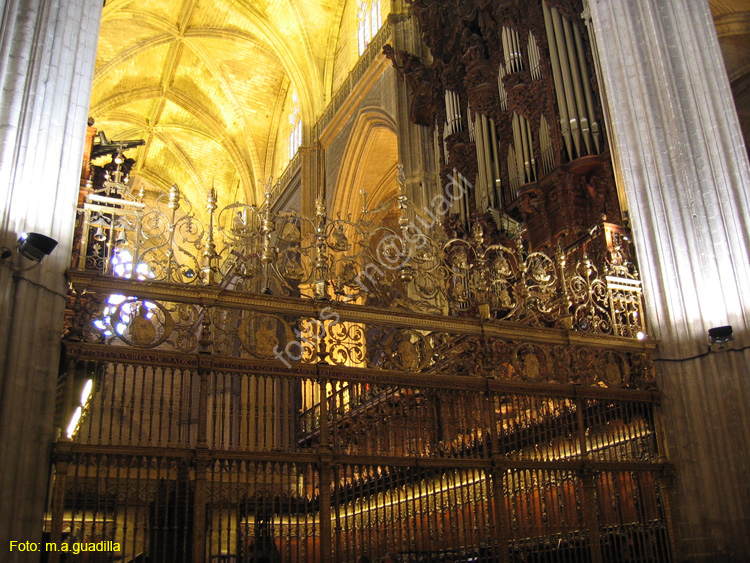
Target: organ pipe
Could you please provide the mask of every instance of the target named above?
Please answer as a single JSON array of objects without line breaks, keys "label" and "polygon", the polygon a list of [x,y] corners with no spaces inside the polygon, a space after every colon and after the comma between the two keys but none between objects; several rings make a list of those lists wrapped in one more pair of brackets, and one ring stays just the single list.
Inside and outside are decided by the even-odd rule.
[{"label": "organ pipe", "polygon": [[528,46],[529,64],[532,78],[534,80],[541,78],[541,66],[540,62],[541,56],[535,39],[532,33],[529,31]]},{"label": "organ pipe", "polygon": [[450,130],[448,122],[446,122],[443,127],[443,148],[444,162],[447,163],[450,161],[448,148],[447,147],[447,143],[446,139],[450,134]]},{"label": "organ pipe", "polygon": [[524,117],[523,122],[525,122],[526,128],[526,133],[525,137],[528,148],[529,162],[529,170],[528,181],[532,182],[537,180],[537,176],[536,163],[533,151],[533,137],[530,123]]},{"label": "organ pipe", "polygon": [[477,209],[484,210],[490,207],[495,207],[498,198],[495,192],[499,179],[500,168],[497,147],[497,139],[494,120],[476,112],[473,117],[473,126],[478,168],[476,182],[474,190]]},{"label": "organ pipe", "polygon": [[451,98],[454,108],[455,115],[454,120],[454,125],[455,131],[459,131],[463,129],[461,118],[460,102],[459,98],[457,94],[453,93]]},{"label": "organ pipe", "polygon": [[490,130],[493,159],[494,169],[493,184],[493,189],[490,191],[492,199],[492,207],[499,208],[501,199],[500,192],[500,164],[498,150],[498,144],[496,130],[494,123],[490,118]]},{"label": "organ pipe", "polygon": [[523,168],[525,175],[523,180],[529,181],[531,176],[531,162],[530,151],[531,147],[529,145],[528,138],[525,125],[519,117],[519,132],[520,144],[522,148],[523,162]]},{"label": "organ pipe", "polygon": [[[533,137],[530,124],[526,119],[518,114],[514,113],[512,119],[512,123],[513,143],[509,146],[508,153],[508,157],[509,177],[511,186],[510,193],[510,200],[515,199],[515,194],[520,185],[537,181],[537,175],[536,162],[533,151]],[[499,166],[495,170],[499,170]]]},{"label": "organ pipe", "polygon": [[521,183],[518,172],[518,168],[515,148],[511,142],[508,149],[508,156],[507,158],[508,164],[509,184],[508,201],[512,201],[516,199],[518,189]]},{"label": "organ pipe", "polygon": [[533,143],[530,125],[524,117],[514,113],[512,121],[512,126],[518,172],[519,177],[521,184],[536,181],[536,163],[533,154]]},{"label": "organ pipe", "polygon": [[554,157],[549,128],[547,121],[543,115],[540,118],[540,128],[539,132],[540,138],[540,149],[542,161],[542,168],[543,174],[549,173],[554,167]]},{"label": "organ pipe", "polygon": [[592,154],[591,141],[588,114],[586,107],[578,61],[573,38],[572,25],[570,21],[564,18],[560,18],[562,22],[563,32],[569,61],[575,101],[579,119],[579,124],[584,143],[586,146],[586,154]]},{"label": "organ pipe", "polygon": [[446,120],[446,128],[447,126],[446,136],[450,135],[452,131],[451,130],[451,125],[453,121],[453,110],[451,100],[450,98],[451,92],[447,90],[445,92]]},{"label": "organ pipe", "polygon": [[516,159],[515,166],[519,180],[519,185],[524,183],[523,149],[521,139],[519,118],[517,114],[514,114],[512,121],[512,127]]},{"label": "organ pipe", "polygon": [[592,90],[591,83],[583,47],[583,42],[579,25],[573,25],[573,28],[577,55],[580,66],[583,84],[587,110],[589,115],[592,134],[597,154],[601,151],[601,142],[599,132],[599,127],[598,123],[595,119],[593,91]]},{"label": "organ pipe", "polygon": [[468,182],[460,172],[453,168],[453,172],[452,181],[455,186],[454,195],[456,192],[464,194],[459,198],[452,198],[450,212],[458,215],[463,224],[468,224],[469,212],[467,196],[469,192]]},{"label": "organ pipe", "polygon": [[561,66],[556,44],[550,10],[544,1],[542,0],[543,11],[550,55],[553,79],[556,86],[555,90],[560,116],[561,131],[568,155],[572,157],[573,153],[572,138],[570,128],[570,123],[564,91]]},{"label": "organ pipe", "polygon": [[494,121],[486,116],[481,115],[483,147],[485,170],[485,191],[486,205],[484,209],[493,205],[492,191],[493,181],[493,160],[492,145],[490,135],[490,128],[494,129]]},{"label": "organ pipe", "polygon": [[[451,201],[451,205],[450,212],[453,214],[460,214],[460,203],[458,199],[452,198]],[[455,168],[453,170],[453,177],[452,181],[455,185],[458,181]],[[455,193],[455,190],[452,191]]]},{"label": "organ pipe", "polygon": [[577,23],[563,18],[557,8],[549,6],[542,0],[542,4],[557,99],[563,136],[568,154],[571,159],[600,152],[601,148],[599,125],[595,120],[594,99],[585,57],[581,32]]},{"label": "organ pipe", "polygon": [[460,103],[458,95],[454,92],[446,89],[445,95],[446,115],[448,135],[458,132],[462,130],[461,117]]},{"label": "organ pipe", "polygon": [[503,26],[501,34],[503,49],[506,67],[506,71],[510,73],[523,70],[523,66],[520,47],[520,40],[517,32],[514,30]]},{"label": "organ pipe", "polygon": [[478,210],[485,208],[486,190],[485,165],[485,154],[483,146],[483,137],[481,134],[482,123],[480,114],[475,114],[476,123],[475,128],[478,134],[475,137],[475,145],[477,156],[477,175],[474,188],[475,205]]},{"label": "organ pipe", "polygon": [[520,38],[518,34],[515,30],[511,30],[511,36],[513,43],[514,49],[514,53],[513,53],[516,63],[517,70],[519,71],[523,70],[523,64],[520,46]]},{"label": "organ pipe", "polygon": [[555,84],[556,88],[562,88],[569,117],[570,128],[575,150],[574,154],[570,158],[576,158],[582,155],[581,148],[581,135],[579,121],[579,117],[576,108],[572,83],[573,82],[570,69],[570,62],[568,58],[561,18],[559,12],[553,8],[548,8],[551,14],[553,26],[553,36],[556,43],[561,69],[562,85]]},{"label": "organ pipe", "polygon": [[511,50],[508,43],[507,28],[503,27],[501,31],[501,36],[505,65],[508,71],[512,72],[512,67],[511,63],[510,54]]}]

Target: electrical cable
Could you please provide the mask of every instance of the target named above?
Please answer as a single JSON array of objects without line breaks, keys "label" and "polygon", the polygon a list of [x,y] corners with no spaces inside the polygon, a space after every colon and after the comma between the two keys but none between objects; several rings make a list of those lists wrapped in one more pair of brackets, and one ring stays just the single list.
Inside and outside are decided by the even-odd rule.
[{"label": "electrical cable", "polygon": [[42,284],[25,277],[18,275],[14,275],[13,277],[18,280],[22,280],[34,286],[44,290],[57,296],[67,300],[68,296],[60,292],[50,288]]},{"label": "electrical cable", "polygon": [[746,346],[738,349],[734,348],[713,351],[709,346],[709,350],[707,352],[690,357],[684,358],[657,358],[653,359],[653,363],[660,362],[682,362],[689,361],[697,359],[708,356],[713,352],[741,352],[750,349],[750,346]]}]

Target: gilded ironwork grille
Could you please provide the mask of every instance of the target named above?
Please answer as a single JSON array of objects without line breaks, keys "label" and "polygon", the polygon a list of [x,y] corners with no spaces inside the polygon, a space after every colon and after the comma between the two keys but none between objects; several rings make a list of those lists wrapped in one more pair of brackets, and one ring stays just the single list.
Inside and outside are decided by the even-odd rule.
[{"label": "gilded ironwork grille", "polygon": [[[116,549],[94,555],[67,554],[65,560],[239,562],[354,562],[362,554],[375,560],[391,550],[409,562],[530,561],[670,561],[672,554],[670,467],[664,459],[651,357],[653,344],[633,338],[643,322],[637,278],[624,259],[610,260],[604,246],[597,266],[586,252],[551,257],[498,243],[489,246],[478,229],[471,239],[415,239],[404,230],[388,249],[410,259],[390,270],[369,244],[368,224],[329,220],[320,206],[315,221],[236,205],[224,209],[200,234],[174,191],[161,212],[137,205],[127,221],[90,223],[95,214],[115,217],[123,208],[112,202],[82,210],[77,266],[71,270],[70,320],[65,341],[66,363],[59,384],[57,418],[62,438],[56,443],[50,507],[44,524],[51,542],[112,542]],[[161,237],[137,239],[128,268],[111,229],[107,245],[90,245],[89,236],[116,225],[136,236],[158,227]],[[627,306],[619,307],[624,290],[599,272],[630,281]],[[180,252],[175,250],[180,225],[186,234]],[[377,267],[384,276],[356,277]],[[378,233],[377,244],[400,229]],[[215,233],[227,235],[218,245]]]}]

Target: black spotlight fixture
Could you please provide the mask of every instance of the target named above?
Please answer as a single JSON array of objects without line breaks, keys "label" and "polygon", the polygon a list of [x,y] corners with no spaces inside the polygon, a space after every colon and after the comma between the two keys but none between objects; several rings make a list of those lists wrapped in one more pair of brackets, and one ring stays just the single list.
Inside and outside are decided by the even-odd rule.
[{"label": "black spotlight fixture", "polygon": [[726,343],[734,339],[733,330],[732,326],[728,325],[726,326],[715,327],[708,330],[709,339],[711,344],[719,343],[720,344]]},{"label": "black spotlight fixture", "polygon": [[57,241],[45,235],[37,233],[22,233],[18,240],[18,251],[21,255],[30,260],[36,262],[40,262],[55,249],[58,244]]}]

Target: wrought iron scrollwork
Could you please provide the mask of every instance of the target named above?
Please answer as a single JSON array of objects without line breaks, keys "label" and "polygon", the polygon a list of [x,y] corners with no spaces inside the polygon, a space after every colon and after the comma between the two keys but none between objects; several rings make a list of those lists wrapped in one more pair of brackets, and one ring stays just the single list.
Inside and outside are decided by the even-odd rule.
[{"label": "wrought iron scrollwork", "polygon": [[[577,258],[558,249],[554,257],[540,251],[526,252],[521,235],[513,241],[488,237],[479,222],[473,224],[470,236],[449,238],[441,227],[427,228],[401,190],[396,198],[370,211],[363,192],[363,208],[359,218],[330,216],[323,201],[319,201],[313,218],[294,212],[272,212],[269,192],[262,207],[233,203],[220,208],[214,191],[209,194],[203,221],[191,204],[175,186],[146,204],[142,193],[135,196],[123,187],[116,198],[94,193],[79,212],[82,224],[78,268],[112,275],[181,284],[203,284],[245,292],[321,300],[440,315],[472,317],[484,320],[506,320],[530,326],[563,328],[632,338],[645,329],[640,283],[623,234],[605,228],[607,254],[596,262],[585,251]],[[372,220],[375,213],[391,210],[398,217],[395,225]]]}]

